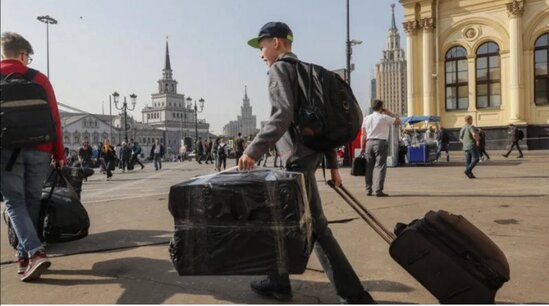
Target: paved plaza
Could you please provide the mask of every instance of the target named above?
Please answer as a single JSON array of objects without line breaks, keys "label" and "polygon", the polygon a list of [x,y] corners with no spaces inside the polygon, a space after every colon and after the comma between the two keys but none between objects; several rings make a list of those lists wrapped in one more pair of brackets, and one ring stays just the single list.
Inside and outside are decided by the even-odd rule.
[{"label": "paved plaza", "polygon": [[[249,291],[250,276],[179,277],[170,262],[167,244],[173,232],[173,220],[168,210],[168,192],[171,185],[201,174],[213,173],[213,166],[185,162],[181,163],[165,163],[162,171],[155,171],[152,164],[146,164],[146,169],[123,173],[117,170],[112,181],[106,181],[104,174],[94,174],[83,186],[82,199],[91,219],[90,235],[82,240],[46,246],[53,265],[39,280],[31,283],[22,283],[17,275],[13,249],[8,244],[5,223],[1,224],[1,303],[80,304],[150,303],[205,304],[230,303],[257,304],[274,303]],[[547,284],[549,277],[549,241],[547,234],[549,219],[549,151],[526,151],[524,159],[504,158],[496,151],[490,153],[493,160],[479,164],[475,171],[477,179],[467,179],[463,173],[462,152],[452,152],[451,162],[425,166],[388,168],[385,192],[390,198],[365,197],[363,177],[351,177],[349,167],[341,170],[345,186],[356,195],[391,229],[396,222],[409,222],[424,215],[427,211],[442,209],[463,215],[487,234],[502,248],[510,263],[511,279],[497,294],[497,303],[549,303],[549,292]],[[332,221],[331,228],[364,284],[379,303],[437,303],[427,291],[390,258],[387,244],[379,237],[323,181],[321,170],[317,175],[327,217]],[[304,275],[291,275],[294,298],[290,303],[338,303],[335,293],[314,254]]]}]

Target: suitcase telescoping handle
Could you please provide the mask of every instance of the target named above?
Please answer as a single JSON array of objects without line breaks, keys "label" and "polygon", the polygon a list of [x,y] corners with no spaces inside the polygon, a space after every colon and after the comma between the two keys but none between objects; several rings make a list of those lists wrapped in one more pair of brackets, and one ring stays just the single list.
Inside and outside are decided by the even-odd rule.
[{"label": "suitcase telescoping handle", "polygon": [[371,228],[383,239],[389,244],[396,238],[395,234],[389,231],[371,212],[367,209],[342,185],[338,187],[332,180],[328,180],[328,185],[334,189],[345,201],[348,205],[352,207]]}]

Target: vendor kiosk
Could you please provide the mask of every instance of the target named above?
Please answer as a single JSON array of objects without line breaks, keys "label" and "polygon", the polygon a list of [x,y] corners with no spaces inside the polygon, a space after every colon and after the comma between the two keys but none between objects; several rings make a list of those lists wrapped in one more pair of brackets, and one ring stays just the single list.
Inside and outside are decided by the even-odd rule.
[{"label": "vendor kiosk", "polygon": [[[437,157],[437,147],[438,147],[436,142],[429,142],[423,141],[421,142],[413,142],[408,146],[407,150],[407,154],[408,164],[416,165],[419,164],[432,164],[436,161]],[[440,122],[440,116],[411,116],[402,119],[401,122],[402,126],[407,124],[412,125],[422,122],[430,123],[431,122]]]}]

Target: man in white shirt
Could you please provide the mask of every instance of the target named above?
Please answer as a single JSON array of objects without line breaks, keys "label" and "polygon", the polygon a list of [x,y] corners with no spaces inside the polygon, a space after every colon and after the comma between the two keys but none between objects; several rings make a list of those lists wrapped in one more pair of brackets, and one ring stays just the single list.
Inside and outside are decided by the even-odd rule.
[{"label": "man in white shirt", "polygon": [[362,126],[361,152],[366,158],[366,170],[365,179],[367,195],[370,196],[373,194],[373,173],[377,158],[380,171],[376,184],[376,196],[381,197],[389,196],[383,192],[386,172],[386,163],[388,152],[388,141],[391,125],[399,125],[400,121],[399,117],[391,112],[383,108],[383,101],[379,100],[374,100],[373,105],[373,113],[365,117]]}]

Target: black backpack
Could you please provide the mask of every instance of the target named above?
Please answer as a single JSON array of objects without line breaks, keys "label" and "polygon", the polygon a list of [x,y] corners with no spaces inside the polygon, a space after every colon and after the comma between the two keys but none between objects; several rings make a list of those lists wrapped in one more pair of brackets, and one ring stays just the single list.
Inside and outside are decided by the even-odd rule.
[{"label": "black backpack", "polygon": [[35,145],[54,141],[56,138],[56,128],[51,109],[48,102],[48,97],[44,88],[33,80],[38,71],[29,68],[26,74],[13,73],[8,75],[1,75],[0,86],[0,124],[1,130],[0,136],[1,148],[11,148],[31,147]]},{"label": "black backpack", "polygon": [[350,87],[339,75],[320,66],[290,58],[284,58],[280,60],[295,64],[297,80],[295,97],[299,105],[297,110],[296,125],[306,146],[317,151],[326,151],[352,142],[356,137],[362,125],[363,117],[361,109]]},{"label": "black backpack", "polygon": [[523,140],[524,136],[524,132],[521,130],[517,130],[517,136],[518,140]]}]

